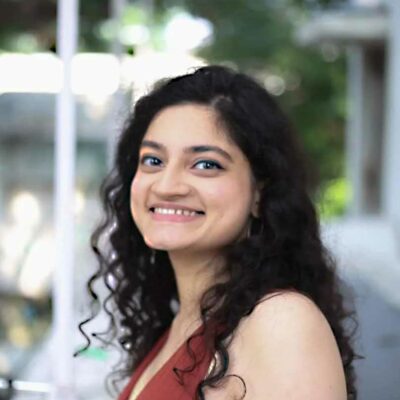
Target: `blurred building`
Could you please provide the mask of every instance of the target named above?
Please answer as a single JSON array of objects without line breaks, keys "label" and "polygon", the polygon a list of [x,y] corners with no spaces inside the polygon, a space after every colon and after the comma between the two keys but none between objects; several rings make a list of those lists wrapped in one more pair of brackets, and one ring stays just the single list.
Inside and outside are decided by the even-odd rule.
[{"label": "blurred building", "polygon": [[348,255],[342,254],[346,265],[352,264],[349,270],[357,270],[369,281],[392,303],[400,307],[400,293],[397,288],[400,282],[400,254],[399,250],[400,220],[400,187],[399,183],[400,159],[400,2],[379,0],[360,0],[352,2],[345,7],[319,13],[297,32],[297,40],[305,45],[320,46],[327,51],[333,47],[340,46],[346,48],[348,61],[348,114],[346,138],[347,173],[353,192],[347,215],[336,227],[340,240],[336,251],[350,250]]},{"label": "blurred building", "polygon": [[[51,331],[51,282],[55,267],[54,240],[54,170],[55,160],[54,141],[56,92],[60,81],[60,65],[55,56],[48,54],[24,55],[2,54],[0,58],[0,83],[0,199],[0,377],[19,378],[25,377],[38,382],[50,382],[48,371],[50,364],[42,359],[40,364],[35,364],[35,375],[28,372],[47,342]],[[79,273],[75,273],[75,287],[83,287],[93,262],[88,251],[88,237],[97,217],[97,193],[100,182],[106,171],[107,137],[108,106],[111,98],[110,88],[97,85],[97,92],[91,93],[78,82],[76,99],[78,116],[77,172],[74,209],[76,222],[75,247]],[[76,310],[83,300],[83,293],[75,297]],[[44,357],[49,359],[48,352]]]},{"label": "blurred building", "polygon": [[[2,378],[25,379],[31,399],[47,398],[33,395],[34,390],[48,392],[54,379],[50,361],[52,352],[51,343],[52,326],[51,303],[52,278],[55,268],[54,235],[55,113],[56,96],[61,86],[62,73],[60,60],[53,54],[2,54],[0,58],[0,118],[0,356],[0,398]],[[75,350],[85,342],[76,327],[80,320],[87,317],[89,311],[85,288],[86,281],[96,266],[95,257],[90,253],[89,237],[99,219],[98,193],[101,182],[108,171],[113,151],[114,138],[119,134],[133,100],[146,92],[158,78],[185,72],[191,67],[205,63],[190,55],[147,52],[134,56],[127,56],[122,59],[110,54],[79,54],[74,57],[72,87],[76,109],[76,181],[74,205],[75,217],[74,249],[75,253],[74,278],[74,309],[76,320],[73,331]],[[105,397],[104,379],[116,361],[112,355],[95,346],[91,350],[74,362],[75,373],[82,378],[77,383],[77,393],[84,398],[101,399]],[[101,332],[107,323],[103,315],[91,328]]]},{"label": "blurred building", "polygon": [[400,2],[396,0],[353,0],[344,6],[315,14],[312,19],[297,31],[297,40],[304,45],[319,46],[324,52],[331,52],[341,48],[346,50],[348,66],[348,113],[346,137],[347,174],[353,193],[347,215],[324,227],[325,240],[338,258],[343,275],[348,282],[358,282],[356,287],[365,287],[365,294],[359,296],[358,310],[361,322],[361,342],[364,346],[360,351],[366,355],[366,360],[357,366],[362,400],[382,399],[393,400],[400,398],[400,290],[400,174]]}]

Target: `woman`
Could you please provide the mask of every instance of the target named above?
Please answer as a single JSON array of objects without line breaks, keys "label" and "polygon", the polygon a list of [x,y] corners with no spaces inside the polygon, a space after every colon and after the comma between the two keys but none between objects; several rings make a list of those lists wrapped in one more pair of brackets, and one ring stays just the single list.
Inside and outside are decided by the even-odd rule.
[{"label": "woman", "polygon": [[[308,195],[304,164],[298,145],[287,120],[269,94],[250,77],[221,66],[206,66],[186,75],[163,81],[138,101],[118,143],[114,168],[103,184],[102,190],[106,219],[93,234],[92,245],[100,262],[100,268],[88,284],[96,302],[92,284],[102,276],[111,293],[104,306],[111,319],[113,337],[117,336],[127,355],[122,375],[131,377],[119,400],[196,399],[343,400],[356,398],[352,362],[356,357],[344,328],[345,319],[352,315],[344,306],[334,263],[321,243],[317,215]],[[106,249],[100,249],[100,241],[110,244]]]}]

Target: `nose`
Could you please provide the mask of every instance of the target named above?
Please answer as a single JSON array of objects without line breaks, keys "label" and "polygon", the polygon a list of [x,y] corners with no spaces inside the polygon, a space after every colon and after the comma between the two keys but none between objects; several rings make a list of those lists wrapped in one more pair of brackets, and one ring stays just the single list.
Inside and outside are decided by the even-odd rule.
[{"label": "nose", "polygon": [[184,173],[179,166],[175,166],[170,164],[161,171],[157,173],[156,179],[152,187],[153,192],[160,197],[167,197],[182,196],[186,195],[190,193],[190,185],[187,181],[187,177],[185,177]]}]

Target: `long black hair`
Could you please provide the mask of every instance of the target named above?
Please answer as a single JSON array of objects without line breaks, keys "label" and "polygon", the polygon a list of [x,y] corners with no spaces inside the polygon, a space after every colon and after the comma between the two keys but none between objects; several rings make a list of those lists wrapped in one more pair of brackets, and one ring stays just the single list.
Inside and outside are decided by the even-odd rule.
[{"label": "long black hair", "polygon": [[[139,147],[149,125],[157,113],[169,106],[181,104],[196,104],[209,106],[215,111],[230,137],[248,158],[255,180],[263,184],[259,204],[259,217],[253,221],[255,227],[249,236],[229,245],[226,252],[225,272],[230,279],[209,288],[203,295],[200,306],[204,334],[211,332],[212,326],[218,326],[208,344],[222,361],[212,373],[198,384],[196,398],[204,400],[204,388],[220,381],[226,376],[229,360],[227,340],[236,329],[241,319],[252,311],[261,298],[278,290],[294,290],[307,296],[319,307],[328,321],[338,344],[346,376],[348,399],[357,399],[353,360],[360,357],[354,351],[352,342],[357,326],[349,333],[345,323],[350,319],[358,326],[353,308],[346,304],[334,259],[321,242],[318,216],[309,195],[308,178],[305,158],[290,123],[275,101],[261,85],[247,75],[223,66],[213,65],[198,68],[187,74],[158,82],[149,93],[138,100],[120,136],[115,153],[115,164],[100,188],[105,217],[91,236],[91,245],[97,256],[99,268],[89,281],[88,287],[93,299],[93,307],[99,311],[101,304],[111,319],[109,329],[96,337],[110,343],[117,338],[127,356],[119,370],[121,378],[129,376],[172,322],[174,315],[174,302],[179,302],[174,274],[167,252],[156,249],[155,262],[151,262],[152,251],[145,243],[131,216],[130,205],[130,186],[138,166]],[[101,303],[93,288],[93,284],[101,278],[109,290],[109,296]],[[193,335],[186,343],[189,351]],[[192,353],[194,366],[198,361]],[[81,322],[81,327],[91,319]]]}]

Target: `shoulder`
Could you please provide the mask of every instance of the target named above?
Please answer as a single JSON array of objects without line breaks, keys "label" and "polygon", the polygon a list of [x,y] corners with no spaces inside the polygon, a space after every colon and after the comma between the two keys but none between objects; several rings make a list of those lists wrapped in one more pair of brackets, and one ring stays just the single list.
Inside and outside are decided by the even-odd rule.
[{"label": "shoulder", "polygon": [[314,302],[306,296],[298,292],[292,291],[281,291],[264,297],[257,305],[250,315],[242,320],[232,341],[230,350],[232,362],[232,372],[243,377],[247,387],[247,393],[246,398],[257,399],[267,398],[271,400],[286,398],[294,400],[316,400],[322,398],[326,400],[346,400],[346,387],[344,373],[340,355],[335,338],[328,322],[323,314]]},{"label": "shoulder", "polygon": [[266,295],[259,301],[251,314],[243,320],[239,329],[248,335],[261,333],[264,334],[266,329],[271,334],[273,329],[280,329],[287,328],[302,333],[306,327],[315,329],[316,328],[329,327],[328,321],[313,300],[301,293],[293,290],[283,290]]}]

